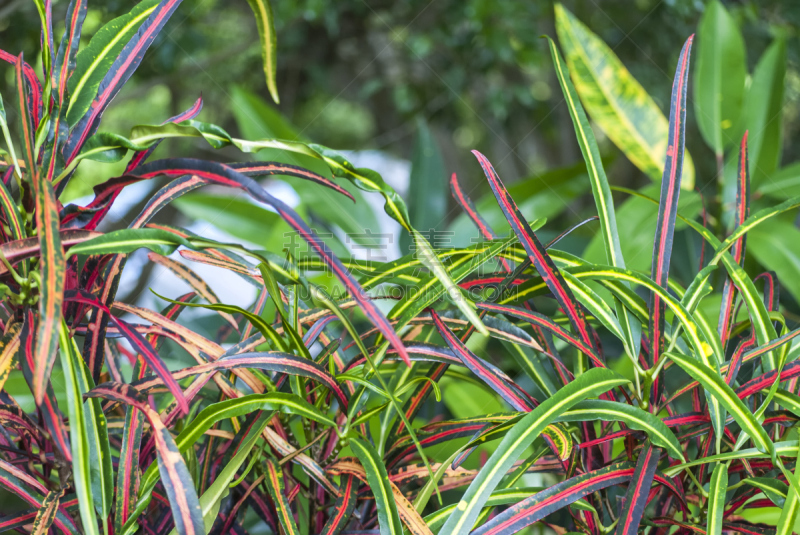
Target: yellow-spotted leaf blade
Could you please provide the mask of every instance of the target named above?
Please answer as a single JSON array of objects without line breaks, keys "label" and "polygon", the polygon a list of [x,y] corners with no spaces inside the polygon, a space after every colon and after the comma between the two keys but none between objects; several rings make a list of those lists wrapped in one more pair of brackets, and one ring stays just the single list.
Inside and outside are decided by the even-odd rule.
[{"label": "yellow-spotted leaf blade", "polygon": [[[589,115],[594,122],[638,168],[654,180],[660,180],[665,162],[668,142],[668,120],[663,112],[641,85],[625,67],[610,47],[560,4],[555,5],[556,30],[574,85]],[[695,173],[692,161],[687,152],[685,157],[682,184],[683,189],[694,190]]]}]

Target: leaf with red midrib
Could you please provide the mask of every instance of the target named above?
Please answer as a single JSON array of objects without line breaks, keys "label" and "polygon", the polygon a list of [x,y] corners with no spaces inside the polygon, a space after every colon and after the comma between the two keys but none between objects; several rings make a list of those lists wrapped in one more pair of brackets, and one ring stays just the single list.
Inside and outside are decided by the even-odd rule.
[{"label": "leaf with red midrib", "polygon": [[[750,212],[749,198],[750,194],[750,182],[747,149],[748,132],[746,130],[741,142],[738,163],[737,197],[735,222],[736,226],[742,225],[749,216]],[[733,308],[733,303],[735,295],[735,288],[732,280],[726,276],[721,302],[718,325],[718,331],[723,349],[728,340]],[[732,258],[737,264],[742,265],[744,260],[746,234],[736,240],[731,249]]]},{"label": "leaf with red midrib", "polygon": [[112,315],[109,309],[90,294],[82,290],[78,291],[68,292],[66,299],[96,308],[109,315],[109,317],[132,345],[145,359],[148,365],[163,381],[175,398],[185,415],[189,412],[188,402],[184,396],[181,388],[175,380],[161,358],[149,342],[139,333],[125,322]]},{"label": "leaf with red midrib", "polygon": [[244,190],[256,200],[275,209],[284,220],[307,242],[329,267],[359,305],[362,311],[398,351],[406,364],[410,366],[408,355],[402,342],[390,323],[341,262],[293,209],[266,191],[252,179],[227,166],[214,162],[184,158],[153,161],[131,171],[132,175],[147,178],[162,175],[170,176],[195,175],[213,183]]},{"label": "leaf with red midrib", "polygon": [[582,310],[563,277],[530,227],[498,176],[490,162],[479,151],[472,151],[481,165],[502,211],[542,278],[561,306],[569,319],[571,324],[577,331],[582,342],[588,347],[595,349],[594,339],[590,332],[589,327]]},{"label": "leaf with red midrib", "polygon": [[488,522],[470,533],[473,535],[497,535],[514,533],[534,523],[548,515],[592,493],[614,485],[625,483],[631,480],[635,470],[631,463],[626,462],[614,465],[573,477],[551,487],[528,498],[507,509],[493,518]]},{"label": "leaf with red midrib", "polygon": [[640,452],[635,471],[628,488],[622,512],[619,517],[620,521],[617,526],[616,535],[636,535],[644,512],[657,467],[661,450],[654,447],[648,442]]},{"label": "leaf with red midrib", "polygon": [[[685,122],[686,108],[686,95],[688,84],[689,60],[694,34],[687,39],[680,54],[673,84],[669,125],[668,148],[661,186],[661,193],[653,253],[651,279],[666,289],[672,250],[675,222],[677,211],[684,157]],[[663,347],[663,336],[666,308],[666,304],[654,293],[651,297],[650,318],[650,358],[653,363],[658,361]]]},{"label": "leaf with red midrib", "polygon": [[97,94],[87,112],[73,127],[63,150],[64,159],[67,164],[74,160],[87,140],[96,130],[103,114],[110,103],[140,64],[151,44],[174,12],[182,0],[162,0],[123,49],[103,79],[99,86]]},{"label": "leaf with red midrib", "polygon": [[430,312],[437,330],[451,349],[472,372],[517,410],[527,412],[531,410],[532,406],[528,400],[520,396],[505,379],[499,376],[486,366],[483,361],[474,355],[464,344],[444,323],[435,311],[431,310]]},{"label": "leaf with red midrib", "polygon": [[109,382],[97,386],[83,396],[86,398],[97,397],[111,400],[132,406],[143,412],[149,423],[156,443],[159,469],[169,500],[178,533],[188,535],[201,535],[206,533],[202,513],[191,475],[169,431],[163,423],[158,413],[151,408],[144,396],[135,388],[129,385],[113,382]]},{"label": "leaf with red midrib", "polygon": [[335,503],[333,509],[333,513],[330,517],[320,533],[323,535],[336,535],[344,529],[349,521],[355,507],[357,499],[358,481],[353,475],[345,475],[340,490],[340,494]]}]

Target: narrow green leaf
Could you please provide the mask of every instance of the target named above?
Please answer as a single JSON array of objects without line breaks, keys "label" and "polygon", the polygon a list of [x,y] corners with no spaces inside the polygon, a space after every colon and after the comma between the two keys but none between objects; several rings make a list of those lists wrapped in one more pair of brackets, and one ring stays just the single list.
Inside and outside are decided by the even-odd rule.
[{"label": "narrow green leaf", "polygon": [[[87,439],[90,455],[90,463],[91,485],[97,511],[105,522],[111,510],[113,491],[113,472],[107,424],[100,400],[96,398],[89,398],[84,403],[84,413]],[[91,390],[95,386],[82,358],[74,362],[75,371],[82,394]],[[72,350],[77,349],[72,340]]]},{"label": "narrow green leaf", "polygon": [[2,98],[0,95],[0,129],[2,132],[8,148],[8,154],[15,169],[16,180],[21,181],[22,177],[22,174],[14,148],[13,139],[10,134],[8,127],[7,119]]},{"label": "narrow green leaf", "polygon": [[759,450],[774,457],[775,453],[774,445],[766,432],[755,417],[718,373],[696,359],[677,353],[665,353],[664,355],[677,364],[688,374],[701,385],[724,406],[742,428],[752,439]]},{"label": "narrow green leaf", "polygon": [[728,475],[727,471],[728,467],[725,463],[718,463],[714,470],[710,480],[708,493],[707,518],[707,535],[721,535],[723,527],[723,515],[726,504],[726,496],[728,484]]},{"label": "narrow green leaf", "polygon": [[[199,499],[201,509],[207,534],[218,516],[221,500],[229,494],[229,485],[255,445],[262,431],[272,417],[272,413],[265,413],[252,425],[250,431],[238,446],[238,452],[219,473],[213,483]],[[173,529],[169,535],[179,535],[177,530]]]},{"label": "narrow green leaf", "polygon": [[159,298],[174,304],[180,304],[185,306],[225,312],[231,314],[241,314],[261,332],[265,339],[273,342],[279,351],[289,351],[286,343],[272,326],[260,316],[235,305],[218,304],[210,303],[184,303],[173,300],[160,295],[151,289],[151,292]]},{"label": "narrow green leaf", "polygon": [[671,430],[657,416],[636,407],[623,403],[601,400],[583,401],[563,413],[555,420],[564,422],[569,421],[604,421],[608,422],[617,421],[625,423],[629,428],[644,431],[654,445],[665,448],[672,458],[684,460],[683,452],[680,444]]},{"label": "narrow green leaf", "polygon": [[375,498],[378,514],[378,522],[381,535],[402,535],[403,529],[384,463],[372,445],[365,440],[355,437],[350,439],[350,447],[358,458],[367,475],[367,480]]},{"label": "narrow green leaf", "polygon": [[620,323],[610,308],[590,287],[568,272],[564,271],[562,273],[576,299],[586,308],[588,312],[603,324],[607,329],[624,343],[627,344],[626,337],[622,330]]},{"label": "narrow green leaf", "polygon": [[[559,82],[563,91],[577,137],[586,165],[599,218],[607,262],[611,265],[624,269],[626,267],[619,240],[613,199],[595,137],[562,58],[553,40],[548,37],[548,42]],[[628,355],[634,360],[638,359],[641,336],[641,325],[630,311],[627,311],[621,302],[615,300],[618,322],[625,334],[621,337]]]},{"label": "narrow green leaf", "polygon": [[[234,418],[258,411],[280,411],[286,414],[295,414],[328,426],[336,428],[336,424],[318,409],[301,398],[293,394],[272,392],[265,394],[252,394],[211,404],[200,412],[183,430],[175,439],[175,443],[179,452],[184,453],[196,443],[215,423],[225,419]],[[148,467],[142,478],[140,495],[149,493],[158,481],[159,475],[157,466],[155,462]]]},{"label": "narrow green leaf", "polygon": [[72,472],[74,481],[75,491],[78,498],[80,515],[84,531],[90,535],[99,535],[97,521],[95,515],[94,497],[92,492],[91,455],[83,403],[83,392],[81,388],[79,367],[83,365],[80,353],[73,340],[69,335],[69,329],[62,318],[60,325],[59,334],[61,348],[59,352],[62,369],[64,373],[67,397],[69,404],[70,440],[72,451]]},{"label": "narrow green leaf", "polygon": [[69,249],[68,256],[79,254],[85,255],[108,254],[127,254],[141,248],[146,248],[165,256],[170,254],[181,245],[192,247],[188,241],[173,233],[161,229],[141,228],[134,229],[123,229],[110,232],[83,242],[74,246]]},{"label": "narrow green leaf", "polygon": [[279,97],[276,83],[277,61],[277,42],[271,6],[269,0],[247,0],[255,16],[259,35],[264,69],[268,89],[275,103],[279,103]]},{"label": "narrow green leaf", "polygon": [[457,505],[455,511],[442,528],[442,533],[465,535],[471,530],[483,506],[506,473],[516,460],[540,434],[546,426],[571,407],[581,401],[598,395],[629,381],[611,370],[599,368],[593,368],[578,377],[529,413],[507,433],[500,444],[466,491]]},{"label": "narrow green leaf", "polygon": [[757,488],[763,492],[765,496],[773,502],[778,508],[783,508],[785,503],[786,498],[789,491],[789,486],[778,479],[763,477],[745,478],[744,483]]},{"label": "narrow green leaf", "polygon": [[477,330],[477,331],[485,336],[490,334],[475,310],[474,305],[469,302],[448,272],[426,238],[413,227],[411,230],[417,248],[416,253],[423,265],[430,270],[443,286],[449,297],[464,315]]},{"label": "narrow green leaf", "polygon": [[[776,535],[792,535],[794,531],[794,527],[800,516],[800,498],[796,489],[796,485],[790,485],[788,491],[776,529]],[[800,466],[800,450],[798,450],[798,455],[797,460],[799,464],[796,463],[794,475],[790,472],[786,472],[787,477],[796,479],[798,475],[798,470],[797,466]]]},{"label": "narrow green leaf", "polygon": [[[709,464],[720,461],[724,461],[746,459],[756,459],[769,457],[771,455],[756,448],[749,448],[740,450],[727,452],[697,459],[677,465],[671,466],[663,470],[664,475],[668,477],[674,477],[679,474],[684,470],[695,466]],[[775,443],[774,448],[776,456],[798,455],[798,440]]]},{"label": "narrow green leaf", "polygon": [[778,388],[775,393],[773,398],[776,403],[800,417],[800,396],[797,395],[780,388]]}]

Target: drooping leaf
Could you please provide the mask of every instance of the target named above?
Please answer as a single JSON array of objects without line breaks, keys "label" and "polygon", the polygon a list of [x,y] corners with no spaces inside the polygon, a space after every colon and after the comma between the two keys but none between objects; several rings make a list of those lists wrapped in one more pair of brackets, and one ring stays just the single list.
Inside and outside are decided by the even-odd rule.
[{"label": "drooping leaf", "polygon": [[474,309],[473,305],[467,301],[461,290],[452,278],[434,251],[427,239],[418,231],[412,228],[411,232],[413,236],[416,248],[416,254],[424,266],[431,271],[436,278],[441,283],[450,299],[459,309],[475,328],[482,334],[488,336],[488,331],[480,318]]},{"label": "drooping leaf", "polygon": [[173,395],[181,410],[187,414],[189,410],[188,403],[180,387],[171,374],[163,361],[151,344],[138,332],[124,321],[111,314],[110,309],[101,303],[92,295],[87,292],[81,290],[67,292],[67,300],[76,302],[93,307],[106,313],[112,321],[131,344],[143,357],[149,366],[164,383]]},{"label": "drooping leaf", "polygon": [[579,421],[598,420],[610,422],[615,421],[624,422],[627,427],[646,432],[651,442],[657,446],[665,448],[672,458],[683,460],[684,456],[680,444],[674,434],[661,419],[641,409],[624,403],[603,400],[583,401],[564,412],[556,421]]},{"label": "drooping leaf", "polygon": [[466,346],[442,321],[438,314],[432,310],[431,314],[437,329],[455,355],[476,375],[505,400],[517,411],[529,411],[533,405],[515,389],[502,377],[484,365],[483,361],[470,351]]},{"label": "drooping leaf", "polygon": [[70,248],[69,255],[85,255],[130,253],[141,248],[146,248],[163,255],[169,255],[180,245],[192,246],[189,242],[174,234],[160,229],[136,228],[132,229],[121,229],[98,236]]},{"label": "drooping leaf", "polygon": [[277,61],[277,42],[272,11],[269,0],[247,0],[255,16],[259,35],[264,70],[268,89],[275,103],[279,103],[279,99],[276,81]]},{"label": "drooping leaf", "polygon": [[556,336],[562,339],[585,353],[599,366],[603,364],[595,348],[578,339],[556,322],[544,315],[533,311],[510,305],[505,305],[486,302],[482,302],[475,305],[480,309],[503,314],[522,319],[542,328],[546,329]]},{"label": "drooping leaf", "polygon": [[774,456],[775,448],[772,442],[764,429],[754,416],[752,412],[746,407],[718,373],[697,360],[678,353],[665,353],[665,356],[677,364],[688,374],[703,385],[710,394],[719,401],[754,442],[759,450]]},{"label": "drooping leaf", "polygon": [[[238,368],[252,368],[297,375],[310,378],[321,383],[331,390],[346,410],[348,406],[347,398],[333,377],[329,375],[324,368],[310,360],[283,352],[246,352],[233,355],[225,356],[217,360],[173,372],[172,377],[177,380],[210,372],[225,370],[234,370]],[[135,386],[143,391],[147,391],[162,384],[164,380],[159,377],[150,377],[137,382]]]},{"label": "drooping leaf", "polygon": [[[498,535],[508,533],[514,533],[556,511],[598,490],[630,481],[636,468],[630,463],[619,463],[567,479],[519,502],[496,516],[471,533],[475,535]],[[449,519],[444,528],[449,524]]]},{"label": "drooping leaf", "polygon": [[[165,256],[156,254],[151,252],[147,257],[152,261],[163,266],[189,285],[194,290],[211,304],[219,304],[219,299],[209,285],[198,275],[188,267]],[[231,314],[226,312],[220,312],[220,314],[234,329],[238,330],[238,324]]]},{"label": "drooping leaf", "polygon": [[753,486],[761,491],[778,507],[783,508],[789,489],[787,484],[779,480],[772,478],[766,478],[756,477],[743,480],[746,484]]},{"label": "drooping leaf", "polygon": [[161,175],[176,176],[191,174],[199,176],[218,184],[245,190],[256,200],[274,208],[289,225],[304,239],[325,262],[358,303],[363,312],[400,353],[407,360],[407,355],[402,342],[386,318],[342,264],[340,260],[333,255],[328,248],[298,215],[293,209],[267,192],[251,179],[224,165],[212,162],[188,159],[175,159],[173,160],[161,160],[145,164],[131,172],[137,176],[148,177]]}]

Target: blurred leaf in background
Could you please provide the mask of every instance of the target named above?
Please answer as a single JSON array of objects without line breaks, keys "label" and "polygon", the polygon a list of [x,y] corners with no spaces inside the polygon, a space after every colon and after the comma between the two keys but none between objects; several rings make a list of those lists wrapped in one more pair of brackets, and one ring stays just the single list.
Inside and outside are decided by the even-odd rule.
[{"label": "blurred leaf in background", "polygon": [[[408,187],[408,192],[405,197],[409,210],[409,216],[413,227],[418,230],[431,241],[429,235],[433,235],[438,229],[442,229],[447,217],[447,182],[444,164],[437,142],[424,119],[419,118],[417,122],[417,131],[411,161],[411,166]],[[413,240],[406,232],[401,235],[400,247],[403,254],[410,250]]]},{"label": "blurred leaf in background", "polygon": [[723,149],[736,143],[740,135],[733,128],[738,125],[744,99],[747,70],[745,45],[737,24],[727,10],[718,0],[714,0],[708,4],[699,24],[694,85],[694,98],[695,116],[701,133],[705,141],[714,151],[719,161],[722,161]]},{"label": "blurred leaf in background", "polygon": [[[555,4],[556,26],[574,84],[590,117],[638,168],[654,180],[661,180],[667,149],[668,119],[647,92],[603,41],[560,4]],[[694,169],[691,158],[687,156],[681,185],[682,189],[694,189]]]}]

